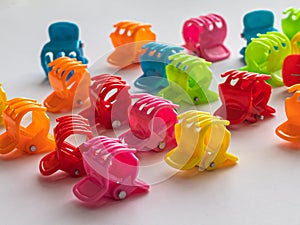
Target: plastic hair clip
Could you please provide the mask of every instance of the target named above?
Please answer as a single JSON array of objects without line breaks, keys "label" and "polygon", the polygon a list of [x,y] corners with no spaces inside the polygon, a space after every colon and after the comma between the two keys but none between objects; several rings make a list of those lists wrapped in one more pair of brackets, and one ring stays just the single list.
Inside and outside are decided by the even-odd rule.
[{"label": "plastic hair clip", "polygon": [[171,46],[166,44],[162,44],[154,42],[151,42],[142,47],[147,50],[141,55],[140,60],[140,64],[143,71],[143,75],[138,78],[134,83],[135,86],[141,89],[146,90],[152,92],[156,92],[165,87],[169,85],[166,79],[166,66],[169,62],[168,56],[181,52],[184,48],[176,46]]},{"label": "plastic hair clip", "polygon": [[51,175],[57,171],[61,170],[69,174],[73,177],[77,177],[82,176],[86,174],[83,165],[82,155],[81,150],[83,150],[83,144],[77,146],[69,142],[68,139],[73,135],[82,135],[86,136],[86,140],[92,139],[93,135],[89,125],[88,121],[82,117],[78,115],[68,115],[55,119],[58,123],[54,129],[54,133],[56,145],[55,151],[49,153],[40,160],[39,169],[42,175],[47,176]]},{"label": "plastic hair clip", "polygon": [[284,61],[282,69],[282,75],[283,81],[285,86],[289,87],[294,85],[296,84],[300,84],[300,54],[294,54],[287,56]]},{"label": "plastic hair clip", "polygon": [[246,70],[246,71],[258,73],[271,75],[270,79],[266,81],[273,86],[282,86],[283,84],[281,72],[283,62],[286,56],[288,56],[291,52],[291,45],[289,40],[286,35],[279,32],[269,32],[265,34],[258,34],[258,38],[253,38],[251,43],[247,47],[245,53],[245,61],[247,65],[240,70]]},{"label": "plastic hair clip", "polygon": [[175,110],[178,106],[169,101],[156,96],[144,94],[134,95],[131,97],[139,99],[135,103],[129,110],[129,122],[130,130],[120,135],[119,138],[123,141],[129,145],[127,146],[134,148],[138,151],[157,151],[168,150],[176,146],[174,134],[174,126],[177,121],[177,114]]},{"label": "plastic hair clip", "polygon": [[245,121],[256,122],[258,119],[262,120],[266,117],[270,116],[271,114],[275,113],[275,109],[267,105],[271,94],[272,89],[270,85],[265,82],[271,76],[262,74],[252,73],[244,71],[230,70],[221,75],[223,77],[227,77],[226,81],[222,84],[219,85],[219,91],[221,100],[223,105],[213,114],[223,118],[229,120],[231,125],[241,123]]},{"label": "plastic hair clip", "polygon": [[73,23],[69,22],[58,22],[50,25],[48,32],[50,37],[50,41],[43,47],[40,58],[41,58],[41,64],[46,75],[48,78],[48,74],[51,69],[47,65],[55,59],[63,56],[67,56],[72,58],[76,58],[77,60],[82,62],[83,64],[87,64],[88,60],[84,57],[83,50],[83,43],[79,39],[79,29],[77,25]]},{"label": "plastic hair clip", "polygon": [[[0,154],[7,154],[11,152],[16,149],[29,154],[33,154],[50,151],[55,148],[55,143],[52,136],[48,133],[50,128],[50,120],[46,113],[46,109],[47,108],[43,107],[34,100],[25,98],[16,98],[6,102],[6,107],[2,114],[3,116],[6,132],[0,135]],[[31,123],[25,127],[22,125],[23,121],[27,123],[28,121],[23,117],[31,114]]]},{"label": "plastic hair clip", "polygon": [[204,60],[204,59],[194,56],[188,55],[184,53],[177,53],[169,57],[170,63],[166,66],[167,79],[169,83],[169,86],[161,90],[158,95],[166,99],[170,100],[176,104],[180,104],[184,102],[193,104],[197,105],[202,103],[206,103],[214,101],[218,99],[218,94],[208,89],[210,85],[212,78],[212,73],[209,67],[211,63]]},{"label": "plastic hair clip", "polygon": [[138,63],[140,56],[142,52],[142,46],[149,42],[156,40],[156,35],[150,29],[152,25],[134,21],[122,21],[114,25],[116,29],[110,36],[112,43],[115,48],[115,50],[107,59],[108,62],[116,66],[125,67],[130,65],[134,63]]},{"label": "plastic hair clip", "polygon": [[283,12],[283,14],[287,15],[287,17],[282,19],[281,21],[282,29],[286,36],[287,36],[291,41],[294,36],[294,35],[300,31],[299,26],[300,28],[300,9],[294,8],[295,7],[290,7]]},{"label": "plastic hair clip", "polygon": [[[274,26],[274,15],[272,11],[266,10],[257,10],[249,12],[245,15],[243,19],[244,29],[242,33],[241,32],[241,37],[245,39],[247,42],[246,46],[250,43],[252,38],[257,38],[257,34],[264,34],[268,32],[277,31],[278,31]],[[243,47],[240,52],[240,54],[244,56],[246,47]]]},{"label": "plastic hair clip", "polygon": [[300,54],[300,30],[299,28],[299,32],[295,34],[291,41],[292,53],[293,54]]},{"label": "plastic hair clip", "polygon": [[4,124],[3,123],[2,113],[4,110],[6,106],[6,104],[5,104],[7,100],[6,94],[2,87],[2,83],[0,83],[0,125]]},{"label": "plastic hair clip", "polygon": [[122,80],[121,76],[119,76],[108,74],[102,74],[91,78],[92,83],[90,89],[90,100],[91,106],[79,113],[90,121],[91,126],[96,126],[97,130],[103,128],[109,129],[116,128],[120,128],[121,125],[128,124],[128,109],[131,104],[131,98],[129,92],[130,86],[126,84],[126,81]]},{"label": "plastic hair clip", "polygon": [[88,150],[83,153],[83,160],[85,169],[87,173],[87,176],[74,186],[73,191],[74,195],[80,200],[86,203],[94,204],[103,199],[106,203],[109,199],[122,200],[136,193],[141,193],[149,191],[149,185],[137,179],[139,167],[139,159],[134,154],[136,149],[128,148],[127,144],[121,143],[118,139],[114,139],[103,136],[99,136],[92,139],[85,144]]},{"label": "plastic hair clip", "polygon": [[230,55],[230,51],[225,47],[223,43],[226,37],[227,33],[227,26],[225,21],[223,17],[219,15],[215,14],[209,14],[204,16],[200,16],[197,18],[192,18],[188,20],[184,23],[183,30],[183,35],[185,42],[184,47],[193,52],[200,57],[212,62],[219,61],[228,58]]},{"label": "plastic hair clip", "polygon": [[178,122],[175,126],[175,134],[177,143],[177,147],[170,151],[165,156],[165,161],[171,166],[177,169],[184,170],[188,170],[197,166],[200,171],[211,170],[234,165],[237,163],[238,159],[235,155],[227,152],[230,142],[231,135],[225,126],[229,125],[229,121],[215,117],[206,112],[203,112],[192,110],[179,115],[178,118]]},{"label": "plastic hair clip", "polygon": [[69,111],[74,108],[82,107],[87,100],[89,95],[90,75],[87,69],[87,65],[82,64],[80,61],[66,57],[58,58],[48,65],[52,68],[49,74],[49,80],[54,92],[49,95],[44,101],[44,104],[49,112],[56,113]]},{"label": "plastic hair clip", "polygon": [[287,141],[294,142],[300,142],[300,115],[299,111],[300,101],[300,84],[297,84],[290,87],[289,86],[288,92],[290,93],[294,93],[293,95],[285,100],[285,108],[287,119],[287,120],[276,128],[276,134],[281,138]]}]

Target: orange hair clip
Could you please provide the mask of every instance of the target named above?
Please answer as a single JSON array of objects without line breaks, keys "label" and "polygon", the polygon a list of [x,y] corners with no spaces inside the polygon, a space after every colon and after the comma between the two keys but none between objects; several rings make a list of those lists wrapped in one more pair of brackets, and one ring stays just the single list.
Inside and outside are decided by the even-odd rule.
[{"label": "orange hair clip", "polygon": [[75,59],[67,57],[62,57],[56,59],[48,65],[51,69],[48,75],[51,86],[55,91],[44,100],[44,104],[49,112],[56,113],[62,112],[69,111],[73,108],[78,108],[83,106],[89,96],[90,75],[87,69],[87,65],[83,64]]},{"label": "orange hair clip", "polygon": [[112,43],[115,48],[115,50],[107,59],[108,62],[112,64],[117,66],[124,67],[128,66],[134,63],[138,63],[140,61],[139,58],[142,52],[142,46],[151,41],[156,41],[156,35],[150,29],[152,25],[138,22],[134,21],[121,21],[113,26],[117,29],[109,35],[110,36]]},{"label": "orange hair clip", "polygon": [[[16,98],[6,102],[6,107],[3,113],[4,124],[6,129],[6,132],[0,135],[0,154],[7,154],[11,152],[15,149],[30,154],[32,154],[49,151],[55,149],[55,143],[53,137],[48,133],[50,128],[50,120],[46,113],[46,108],[39,104],[35,100],[24,98]],[[32,120],[31,124],[26,127],[21,125],[23,118],[27,113],[32,113]]]}]

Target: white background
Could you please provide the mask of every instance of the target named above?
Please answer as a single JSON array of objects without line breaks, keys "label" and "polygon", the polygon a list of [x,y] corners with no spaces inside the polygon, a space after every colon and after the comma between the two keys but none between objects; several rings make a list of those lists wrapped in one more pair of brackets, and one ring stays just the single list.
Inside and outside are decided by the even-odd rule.
[{"label": "white background", "polygon": [[[133,197],[121,202],[114,202],[99,208],[86,208],[76,200],[71,191],[73,186],[78,180],[61,175],[49,179],[41,178],[38,169],[38,164],[42,155],[26,156],[13,160],[0,160],[0,224],[83,224],[128,225],[170,224],[175,225],[191,224],[214,225],[218,224],[235,225],[293,225],[300,224],[299,210],[300,206],[300,146],[291,145],[278,138],[273,130],[285,119],[284,100],[288,95],[285,87],[273,89],[270,105],[277,109],[276,117],[253,124],[246,124],[232,131],[232,138],[229,151],[239,156],[239,164],[233,167],[212,172],[199,173],[195,170],[175,175],[169,179],[154,184],[148,194]],[[281,30],[280,22],[283,10],[290,6],[300,7],[300,1],[274,1],[258,0],[246,1],[186,0],[160,1],[156,0],[140,1],[135,0],[119,1],[65,1],[53,0],[49,1],[29,0],[0,0],[0,44],[1,56],[0,65],[0,79],[9,99],[20,96],[34,98],[41,102],[51,91],[51,87],[44,80],[44,76],[40,63],[39,55],[42,47],[49,39],[47,32],[48,27],[52,22],[64,20],[72,21],[80,25],[80,38],[85,44],[85,54],[90,62],[92,75],[104,72],[110,67],[94,64],[105,55],[113,50],[109,37],[116,22],[128,19],[151,23],[158,41],[182,45],[181,27],[186,19],[213,12],[223,15],[227,21],[228,29],[226,44],[232,52],[231,58],[211,66],[214,76],[213,90],[217,90],[216,82],[221,82],[220,75],[225,70],[242,67],[238,51],[246,43],[240,37],[243,15],[249,11],[263,8],[272,10],[276,16],[275,26]],[[130,84],[140,75],[141,71],[137,70],[123,76]],[[48,114],[52,119],[52,128],[57,115]],[[220,101],[211,107],[219,107]],[[155,157],[153,152],[149,157]]]}]

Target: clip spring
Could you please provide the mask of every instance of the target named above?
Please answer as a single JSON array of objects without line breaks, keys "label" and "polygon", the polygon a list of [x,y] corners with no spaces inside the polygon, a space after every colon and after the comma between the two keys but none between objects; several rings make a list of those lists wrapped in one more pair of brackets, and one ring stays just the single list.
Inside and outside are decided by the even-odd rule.
[{"label": "clip spring", "polygon": [[3,120],[2,113],[4,110],[6,106],[6,104],[5,104],[7,100],[6,92],[4,91],[2,87],[2,83],[0,83],[0,125],[4,124],[3,123]]},{"label": "clip spring", "polygon": [[295,7],[290,7],[282,13],[288,16],[286,18],[282,18],[281,23],[284,34],[291,40],[293,40],[292,39],[296,33],[298,33],[300,29],[299,30],[300,24],[300,9],[294,8]]},{"label": "clip spring", "polygon": [[87,65],[85,65],[75,59],[73,59],[66,57],[62,57],[56,59],[48,65],[52,68],[48,75],[49,75],[49,80],[54,92],[49,95],[44,101],[44,104],[49,112],[56,113],[62,112],[69,111],[74,108],[82,107],[85,103],[89,96],[90,76],[89,72],[87,70]]}]

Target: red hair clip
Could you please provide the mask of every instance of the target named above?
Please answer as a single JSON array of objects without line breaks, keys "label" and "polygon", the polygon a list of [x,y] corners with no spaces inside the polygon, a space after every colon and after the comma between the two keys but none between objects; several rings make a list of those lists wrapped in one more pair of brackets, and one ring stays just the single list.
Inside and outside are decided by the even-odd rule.
[{"label": "red hair clip", "polygon": [[130,130],[122,134],[119,138],[129,145],[129,147],[137,148],[137,151],[148,151],[152,150],[157,151],[168,150],[176,147],[176,142],[174,134],[174,126],[177,122],[177,114],[175,110],[178,106],[169,101],[159,97],[145,94],[131,96],[134,98],[138,98],[137,102],[129,109],[129,122]]},{"label": "red hair clip", "polygon": [[147,192],[149,189],[149,185],[137,179],[139,166],[139,160],[134,154],[136,150],[128,147],[127,145],[123,143],[118,139],[114,139],[103,136],[98,136],[85,143],[85,146],[88,150],[83,153],[83,160],[85,169],[87,173],[87,176],[74,186],[73,191],[74,195],[80,200],[87,203],[97,203],[102,197],[106,201],[111,198],[117,200],[122,200],[135,193]]},{"label": "red hair clip", "polygon": [[275,113],[275,109],[267,105],[271,94],[271,86],[264,81],[267,80],[271,77],[268,75],[260,74],[234,70],[230,70],[220,76],[227,77],[226,81],[222,84],[219,85],[219,91],[223,105],[213,114],[219,116],[230,121],[230,124],[237,124],[241,123],[246,120],[250,122],[255,122],[259,119],[263,119],[265,117]]},{"label": "red hair clip", "polygon": [[73,135],[77,134],[81,135],[85,135],[87,140],[92,139],[93,135],[88,122],[89,121],[78,115],[71,115],[67,116],[63,116],[55,120],[59,123],[54,129],[54,133],[56,144],[56,150],[48,154],[41,159],[39,167],[41,174],[45,176],[49,176],[59,170],[64,171],[68,173],[73,177],[77,177],[82,176],[86,174],[83,166],[81,150],[83,146],[81,145],[77,147],[66,141],[66,139]]},{"label": "red hair clip", "polygon": [[107,129],[115,128],[119,128],[122,124],[127,124],[128,118],[128,109],[131,104],[131,100],[129,92],[130,86],[126,85],[126,81],[122,80],[121,76],[117,76],[108,74],[103,74],[92,78],[92,83],[90,89],[90,98],[91,106],[79,113],[90,121],[91,126],[95,126],[98,128],[98,132],[103,127]]},{"label": "red hair clip", "polygon": [[282,76],[284,84],[284,85],[289,87],[300,83],[300,54],[294,54],[287,56],[284,61],[282,69]]}]

